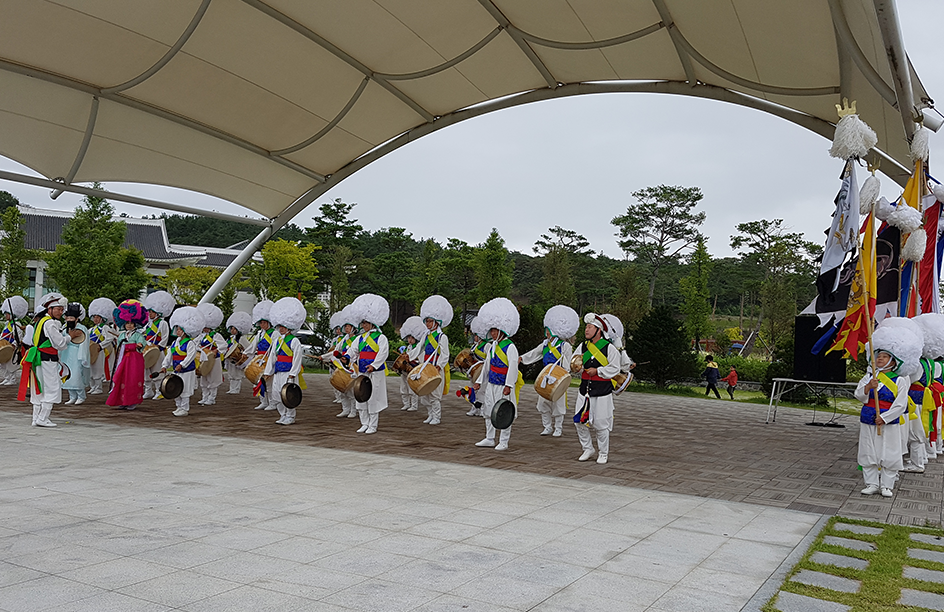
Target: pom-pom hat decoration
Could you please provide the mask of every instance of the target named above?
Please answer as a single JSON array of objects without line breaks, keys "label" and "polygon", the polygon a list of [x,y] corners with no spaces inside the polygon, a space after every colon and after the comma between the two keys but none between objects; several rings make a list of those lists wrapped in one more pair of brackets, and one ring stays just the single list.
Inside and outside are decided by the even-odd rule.
[{"label": "pom-pom hat decoration", "polygon": [[196,308],[202,313],[205,318],[205,328],[214,329],[218,328],[223,322],[224,315],[221,309],[213,303],[208,302],[199,304]]},{"label": "pom-pom hat decoration", "polygon": [[389,305],[386,299],[378,295],[368,293],[357,296],[350,306],[352,312],[352,316],[356,319],[358,325],[362,322],[366,321],[379,328],[386,323],[389,317]]},{"label": "pom-pom hat decoration", "polygon": [[271,323],[276,326],[282,326],[292,331],[300,329],[307,319],[307,312],[301,301],[293,297],[284,297],[273,304],[269,314]]},{"label": "pom-pom hat decoration", "polygon": [[177,327],[181,328],[187,336],[192,338],[202,333],[205,328],[209,326],[205,316],[198,307],[185,306],[175,310],[170,319],[170,324],[172,328]]},{"label": "pom-pom hat decoration", "polygon": [[520,323],[520,316],[517,309],[513,303],[506,298],[499,297],[491,300],[482,306],[479,311],[478,316],[481,320],[482,327],[488,330],[497,329],[505,335],[509,337],[514,335],[518,331]]},{"label": "pom-pom hat decoration", "polygon": [[425,299],[421,306],[420,313],[420,317],[424,322],[428,318],[435,320],[443,328],[447,327],[452,321],[454,314],[453,308],[446,298],[440,295],[432,295]]},{"label": "pom-pom hat decoration", "polygon": [[575,335],[579,328],[580,322],[579,316],[575,310],[565,305],[556,305],[547,310],[544,317],[544,327],[554,336],[564,339],[570,338]]},{"label": "pom-pom hat decoration", "polygon": [[882,320],[872,336],[872,345],[875,351],[882,351],[887,352],[894,356],[899,362],[898,369],[899,373],[908,376],[913,379],[921,374],[920,358],[924,349],[923,331],[920,325],[911,318],[897,317],[891,317]]},{"label": "pom-pom hat decoration", "polygon": [[90,316],[99,316],[109,322],[114,322],[113,317],[113,313],[117,305],[111,299],[104,297],[93,299],[90,304],[88,310]]},{"label": "pom-pom hat decoration", "polygon": [[916,316],[913,320],[922,328],[924,342],[922,356],[927,359],[936,360],[944,357],[944,314],[938,313],[927,313]]},{"label": "pom-pom hat decoration", "polygon": [[610,326],[603,317],[604,316],[594,313],[587,313],[584,317],[584,322],[595,326],[603,332],[604,337],[607,337],[610,330]]},{"label": "pom-pom hat decoration", "polygon": [[2,313],[10,313],[14,319],[20,319],[26,316],[28,312],[28,302],[24,297],[16,295],[4,300],[2,304]]},{"label": "pom-pom hat decoration", "polygon": [[265,320],[271,323],[269,317],[271,308],[274,303],[270,300],[264,300],[259,302],[253,307],[252,316],[253,324],[257,324],[261,321]]},{"label": "pom-pom hat decoration", "polygon": [[422,318],[418,316],[411,316],[404,321],[400,328],[399,334],[401,338],[405,340],[407,336],[412,336],[414,340],[418,340],[422,338],[427,330]]},{"label": "pom-pom hat decoration", "polygon": [[341,317],[341,311],[337,311],[329,317],[329,327],[332,331],[340,328],[343,324]]},{"label": "pom-pom hat decoration", "polygon": [[145,307],[149,310],[152,310],[162,316],[169,316],[172,312],[176,304],[176,300],[171,294],[166,291],[156,291],[146,296],[144,302]]},{"label": "pom-pom hat decoration", "polygon": [[610,329],[606,336],[616,347],[622,349],[623,347],[624,326],[617,316],[608,313],[606,314],[600,315],[606,322]]},{"label": "pom-pom hat decoration", "polygon": [[252,328],[252,318],[250,313],[241,311],[236,311],[227,320],[226,325],[227,329],[234,328],[241,334],[246,334],[250,332]]},{"label": "pom-pom hat decoration", "polygon": [[856,115],[856,104],[855,100],[850,107],[847,99],[843,98],[843,106],[836,105],[840,119],[835,129],[833,143],[829,152],[831,156],[845,160],[865,157],[871,148],[877,144],[877,137],[874,131]]},{"label": "pom-pom hat decoration", "polygon": [[484,327],[482,319],[478,316],[475,316],[472,320],[470,324],[470,329],[471,333],[477,336],[481,339],[485,339],[488,334],[489,330],[487,327]]},{"label": "pom-pom hat decoration", "polygon": [[342,330],[345,325],[349,325],[356,329],[358,328],[360,321],[356,320],[355,314],[350,304],[339,310],[339,319]]},{"label": "pom-pom hat decoration", "polygon": [[149,318],[148,311],[144,304],[138,300],[132,299],[122,301],[113,312],[113,319],[115,323],[122,326],[126,323],[132,323],[138,326],[142,326],[148,323]]}]

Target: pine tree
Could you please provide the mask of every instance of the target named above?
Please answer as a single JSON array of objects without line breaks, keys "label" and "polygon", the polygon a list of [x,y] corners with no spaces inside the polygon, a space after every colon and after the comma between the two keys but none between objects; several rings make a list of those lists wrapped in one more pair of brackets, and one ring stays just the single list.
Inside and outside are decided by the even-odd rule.
[{"label": "pine tree", "polygon": [[493,228],[488,238],[477,250],[475,257],[475,269],[479,300],[483,303],[497,297],[507,297],[511,289],[512,281],[512,268],[504,241],[499,234],[497,229]]},{"label": "pine tree", "polygon": [[4,278],[4,285],[2,291],[2,299],[15,295],[24,295],[29,286],[29,274],[27,266],[28,260],[38,258],[36,254],[25,247],[25,232],[23,219],[17,206],[10,206],[2,214],[2,235],[0,235],[0,273]]},{"label": "pine tree", "polygon": [[695,351],[699,349],[700,339],[711,333],[712,329],[710,318],[711,312],[710,297],[708,289],[708,280],[712,265],[711,257],[707,250],[704,239],[699,239],[697,246],[688,258],[689,268],[689,274],[678,281],[684,299],[681,309],[684,316],[684,328],[689,338],[694,340]]},{"label": "pine tree", "polygon": [[670,380],[675,380],[691,377],[697,374],[697,366],[694,355],[689,348],[689,340],[680,323],[675,319],[674,314],[667,306],[657,305],[640,321],[627,345],[627,351],[639,364],[634,373],[643,380],[651,380],[660,388],[664,388]]}]

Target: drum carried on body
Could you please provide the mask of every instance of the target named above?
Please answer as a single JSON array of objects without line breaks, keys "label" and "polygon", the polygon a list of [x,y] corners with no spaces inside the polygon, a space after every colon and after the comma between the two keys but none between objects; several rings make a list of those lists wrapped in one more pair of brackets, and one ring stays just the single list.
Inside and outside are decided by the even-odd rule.
[{"label": "drum carried on body", "polygon": [[99,354],[101,351],[101,345],[95,342],[91,342],[89,346],[89,359],[90,365],[94,365],[97,361]]},{"label": "drum carried on body", "polygon": [[582,353],[575,353],[571,360],[570,369],[572,374],[576,374],[582,371],[583,369]]},{"label": "drum carried on body", "polygon": [[476,381],[481,371],[482,366],[484,362],[480,361],[470,367],[468,374],[469,381],[473,383]]},{"label": "drum carried on body", "polygon": [[12,360],[14,356],[16,351],[15,346],[6,340],[0,340],[0,364],[4,364],[8,363]]},{"label": "drum carried on body", "polygon": [[236,341],[232,346],[229,347],[222,357],[223,361],[230,361],[238,365],[239,365],[243,356],[243,346]]},{"label": "drum carried on body", "polygon": [[197,376],[208,376],[212,371],[216,363],[216,355],[211,352],[207,353],[204,353],[197,368]]},{"label": "drum carried on body", "polygon": [[406,352],[405,352],[398,355],[391,367],[395,372],[404,373],[409,373],[412,368],[409,358]]},{"label": "drum carried on body", "polygon": [[417,396],[425,396],[431,394],[442,382],[442,376],[434,365],[427,363],[423,363],[412,369],[408,377],[408,384]]},{"label": "drum carried on body", "polygon": [[265,356],[263,353],[252,358],[248,365],[246,366],[244,374],[249,381],[254,385],[258,383],[262,376],[265,368]]},{"label": "drum carried on body", "polygon": [[162,358],[162,351],[158,345],[150,345],[142,350],[142,355],[146,369],[150,369],[156,366]]},{"label": "drum carried on body", "polygon": [[621,372],[613,377],[612,381],[614,386],[614,394],[619,395],[625,390],[633,379],[634,378],[632,373],[627,373]]},{"label": "drum carried on body", "polygon": [[548,364],[542,370],[536,379],[534,385],[535,391],[543,398],[551,402],[555,402],[561,398],[566,392],[570,385],[571,378],[569,373],[563,368],[556,364]]},{"label": "drum carried on body", "polygon": [[73,329],[68,331],[72,344],[82,344],[87,338],[87,334],[83,331],[79,329]]},{"label": "drum carried on body", "polygon": [[351,374],[351,372],[343,368],[339,368],[332,372],[329,381],[332,386],[341,393],[347,392],[353,384],[355,379]]},{"label": "drum carried on body", "polygon": [[465,372],[475,364],[476,360],[472,354],[471,349],[465,348],[456,357],[454,361],[454,367],[459,370]]}]

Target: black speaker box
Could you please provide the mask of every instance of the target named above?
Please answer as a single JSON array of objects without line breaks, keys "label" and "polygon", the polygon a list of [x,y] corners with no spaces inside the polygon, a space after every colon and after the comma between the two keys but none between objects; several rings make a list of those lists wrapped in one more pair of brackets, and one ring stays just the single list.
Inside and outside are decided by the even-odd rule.
[{"label": "black speaker box", "polygon": [[827,355],[823,354],[815,355],[811,353],[812,347],[829,328],[825,327],[817,329],[819,318],[815,316],[796,316],[795,321],[794,371],[793,379],[826,382],[846,382],[846,365],[842,351],[835,351]]}]

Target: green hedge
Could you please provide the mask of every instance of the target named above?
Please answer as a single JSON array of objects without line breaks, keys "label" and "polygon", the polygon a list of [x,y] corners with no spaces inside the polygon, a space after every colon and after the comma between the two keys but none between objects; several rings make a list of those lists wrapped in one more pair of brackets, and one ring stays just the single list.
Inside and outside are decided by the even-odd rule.
[{"label": "green hedge", "polygon": [[723,378],[727,376],[732,366],[736,369],[739,381],[764,382],[770,362],[747,358],[741,356],[733,355],[734,356],[716,358],[719,368],[720,377]]}]

